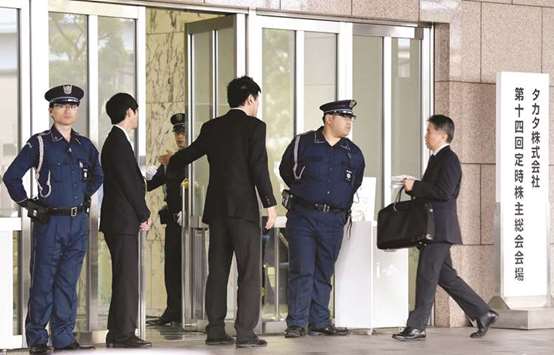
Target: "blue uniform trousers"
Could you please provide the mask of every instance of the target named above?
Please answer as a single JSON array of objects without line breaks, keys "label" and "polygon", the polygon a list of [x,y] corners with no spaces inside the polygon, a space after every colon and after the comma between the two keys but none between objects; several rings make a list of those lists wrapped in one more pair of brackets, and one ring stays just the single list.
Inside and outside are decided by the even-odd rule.
[{"label": "blue uniform trousers", "polygon": [[88,242],[88,215],[83,212],[74,217],[66,216],[51,216],[47,224],[33,223],[33,231],[31,257],[31,283],[28,313],[25,323],[27,345],[32,346],[48,343],[48,335],[46,325],[50,322],[52,345],[58,348],[65,347],[74,341],[73,331],[76,317],[77,300],[76,285],[79,279],[80,273]]},{"label": "blue uniform trousers", "polygon": [[330,318],[328,306],[332,287],[331,280],[334,270],[334,265],[339,253],[342,240],[345,221],[345,213],[327,213],[303,208],[299,206],[288,212],[287,217],[286,231],[289,244],[289,271],[288,294],[288,310],[287,325],[304,327],[308,325],[315,328],[321,328],[330,324]]}]

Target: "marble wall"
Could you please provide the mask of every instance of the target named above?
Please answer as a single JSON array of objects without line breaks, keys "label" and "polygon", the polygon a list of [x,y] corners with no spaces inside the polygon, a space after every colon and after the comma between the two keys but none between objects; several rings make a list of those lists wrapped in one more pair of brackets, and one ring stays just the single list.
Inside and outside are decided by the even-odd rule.
[{"label": "marble wall", "polygon": [[[146,12],[146,57],[146,107],[147,155],[146,159],[148,165],[158,165],[158,156],[167,152],[176,150],[170,117],[176,112],[186,112],[186,45],[185,24],[218,16],[212,14],[198,13],[160,9],[148,8]],[[147,202],[153,216],[153,226],[148,235],[146,263],[150,266],[147,275],[147,301],[148,315],[158,315],[165,309],[166,301],[166,295],[164,283],[164,241],[164,228],[159,222],[157,211],[164,205],[162,188],[147,193]]]}]

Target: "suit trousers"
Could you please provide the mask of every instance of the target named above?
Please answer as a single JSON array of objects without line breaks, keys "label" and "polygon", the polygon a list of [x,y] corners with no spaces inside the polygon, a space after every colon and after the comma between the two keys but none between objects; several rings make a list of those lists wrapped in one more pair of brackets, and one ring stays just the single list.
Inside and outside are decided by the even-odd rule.
[{"label": "suit trousers", "polygon": [[312,328],[325,328],[331,324],[329,305],[332,289],[332,279],[335,269],[335,263],[338,257],[343,239],[345,220],[345,213],[328,213],[296,207],[287,213],[287,220],[286,229],[289,246],[288,301],[288,315],[286,321],[288,327],[296,326],[303,327],[307,325]]},{"label": "suit trousers", "polygon": [[108,320],[108,328],[110,337],[116,341],[125,340],[128,336],[133,335],[137,326],[139,293],[138,286],[138,235],[115,235],[105,235],[105,239],[107,243],[111,256],[112,262],[112,294],[109,311]]},{"label": "suit trousers", "polygon": [[227,287],[233,252],[236,258],[238,273],[238,309],[235,324],[238,339],[245,339],[255,337],[254,330],[259,320],[261,288],[261,269],[260,265],[261,251],[261,234],[260,227],[257,223],[243,219],[226,217],[210,221],[209,250],[208,262],[209,268],[205,297],[206,310],[209,322],[207,329],[208,337],[217,338],[225,335],[224,322],[227,312]]},{"label": "suit trousers", "polygon": [[430,243],[420,250],[416,281],[416,301],[415,308],[409,315],[407,326],[419,329],[424,329],[428,322],[431,312],[436,291],[437,284],[443,288],[456,302],[470,319],[475,319],[483,315],[491,309],[478,294],[462,279],[458,276],[456,270],[453,268],[450,253],[451,243]]},{"label": "suit trousers", "polygon": [[167,295],[167,307],[161,318],[174,321],[180,321],[182,316],[182,293],[181,286],[182,282],[181,273],[182,268],[181,263],[182,258],[181,231],[181,227],[176,222],[170,221],[165,228],[165,241],[164,250],[165,254],[164,269],[164,278]]}]

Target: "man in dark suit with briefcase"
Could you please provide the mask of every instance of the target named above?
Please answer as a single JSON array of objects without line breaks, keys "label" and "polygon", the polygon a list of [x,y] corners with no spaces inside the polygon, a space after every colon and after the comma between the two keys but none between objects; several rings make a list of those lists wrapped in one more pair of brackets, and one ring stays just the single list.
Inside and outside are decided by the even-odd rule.
[{"label": "man in dark suit with briefcase", "polygon": [[210,120],[203,124],[198,137],[190,146],[175,153],[170,160],[167,173],[167,179],[179,178],[182,167],[207,154],[210,172],[203,217],[203,222],[209,225],[209,271],[205,295],[206,310],[209,321],[206,344],[211,345],[233,344],[234,340],[225,333],[224,322],[227,311],[227,285],[233,253],[235,253],[238,271],[238,309],[235,324],[237,335],[236,346],[240,348],[266,346],[265,340],[258,338],[253,331],[259,321],[261,283],[260,249],[261,238],[259,208],[256,193],[257,189],[263,207],[267,209],[268,219],[265,229],[271,228],[276,218],[275,200],[269,176],[266,146],[266,126],[264,122],[256,118],[259,101],[260,87],[250,78],[246,76],[232,80],[227,86],[227,97],[231,110],[223,116]]},{"label": "man in dark suit with briefcase", "polygon": [[101,161],[105,176],[103,190],[104,194],[101,207],[100,230],[104,234],[112,259],[112,295],[108,319],[108,333],[106,337],[106,347],[133,348],[150,347],[151,343],[136,337],[138,305],[138,233],[149,229],[151,224],[150,213],[145,201],[145,182],[136,160],[128,133],[138,127],[138,104],[131,95],[124,93],[117,93],[106,104],[106,110],[114,126],[108,135],[102,148]]},{"label": "man in dark suit with briefcase", "polygon": [[409,315],[406,328],[401,332],[392,336],[399,341],[423,340],[426,336],[425,329],[430,316],[437,285],[441,286],[457,303],[463,310],[469,318],[477,322],[478,330],[471,334],[471,338],[480,338],[486,334],[491,324],[495,322],[498,316],[458,275],[452,264],[450,253],[450,247],[455,244],[462,244],[460,229],[457,215],[456,200],[459,194],[462,175],[461,166],[457,156],[450,148],[449,144],[452,140],[454,135],[454,123],[450,118],[443,115],[434,115],[429,118],[425,137],[426,145],[432,152],[427,168],[421,181],[409,179],[404,180],[404,190],[414,197],[428,200],[432,203],[435,226],[435,235],[433,241],[425,245],[420,251],[416,283],[416,301],[415,308]]}]

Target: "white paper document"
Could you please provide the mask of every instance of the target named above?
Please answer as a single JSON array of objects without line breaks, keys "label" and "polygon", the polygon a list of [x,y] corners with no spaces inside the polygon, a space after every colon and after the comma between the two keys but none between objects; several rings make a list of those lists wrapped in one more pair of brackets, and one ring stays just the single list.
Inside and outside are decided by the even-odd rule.
[{"label": "white paper document", "polygon": [[408,179],[417,180],[419,179],[410,175],[397,175],[391,177],[391,187],[395,188],[400,187],[404,184],[403,183],[404,179]]}]

